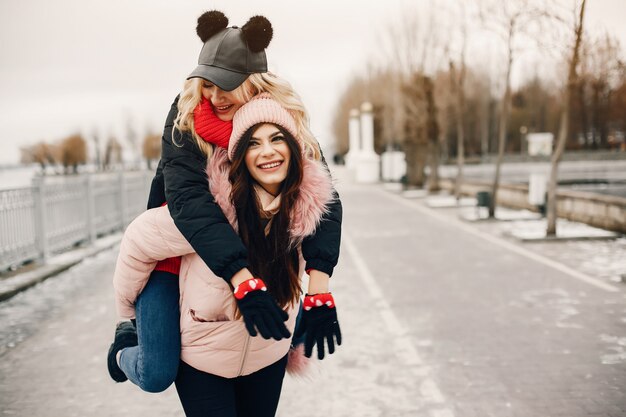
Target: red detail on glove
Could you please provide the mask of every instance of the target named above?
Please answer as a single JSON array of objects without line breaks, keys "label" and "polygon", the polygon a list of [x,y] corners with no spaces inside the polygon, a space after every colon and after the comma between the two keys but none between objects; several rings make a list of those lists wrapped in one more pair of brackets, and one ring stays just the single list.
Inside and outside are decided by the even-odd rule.
[{"label": "red detail on glove", "polygon": [[303,307],[306,311],[310,310],[315,307],[320,307],[325,305],[331,308],[335,308],[335,302],[331,292],[313,295],[306,295],[304,299]]},{"label": "red detail on glove", "polygon": [[247,293],[254,291],[259,291],[257,290],[266,291],[267,289],[266,285],[261,278],[251,278],[241,283],[236,287],[234,289],[234,295],[236,299],[240,300],[244,298]]}]

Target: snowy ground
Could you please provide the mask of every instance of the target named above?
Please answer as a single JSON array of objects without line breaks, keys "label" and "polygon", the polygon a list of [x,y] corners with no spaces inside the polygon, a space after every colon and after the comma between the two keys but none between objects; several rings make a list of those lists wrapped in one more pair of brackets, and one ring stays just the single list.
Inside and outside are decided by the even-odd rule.
[{"label": "snowy ground", "polygon": [[[538,417],[626,416],[626,309],[624,305],[626,290],[617,279],[625,272],[626,239],[524,243],[503,234],[513,229],[526,229],[539,222],[524,212],[498,212],[506,221],[463,221],[457,208],[431,207],[418,197],[407,198],[378,186],[356,186],[343,183],[339,174],[339,189],[344,207],[344,231],[341,261],[331,283],[337,302],[345,342],[334,355],[318,364],[309,379],[286,378],[278,416],[305,417],[320,415],[339,417]],[[182,416],[174,388],[157,395],[144,394],[130,384],[114,384],[106,374],[105,357],[115,323],[111,279],[116,253],[110,249],[0,305],[0,412],[6,415],[51,416],[115,416],[119,415]],[[571,268],[587,274],[594,283],[577,279]]]},{"label": "snowy ground", "polygon": [[557,223],[557,240],[544,241],[547,220],[536,213],[525,210],[517,210],[502,208],[496,209],[496,221],[475,221],[479,218],[484,219],[487,213],[485,208],[478,211],[467,202],[462,203],[460,207],[454,206],[454,197],[443,196],[427,197],[426,204],[431,207],[438,207],[444,213],[467,220],[477,229],[500,236],[508,236],[527,241],[524,247],[563,263],[603,281],[617,283],[626,282],[626,236],[601,229],[592,227],[582,223],[559,219]]}]

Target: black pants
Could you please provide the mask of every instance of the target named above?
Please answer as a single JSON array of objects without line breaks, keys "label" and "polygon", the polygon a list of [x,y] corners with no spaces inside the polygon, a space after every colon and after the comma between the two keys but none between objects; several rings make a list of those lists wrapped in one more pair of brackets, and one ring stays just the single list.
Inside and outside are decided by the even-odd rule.
[{"label": "black pants", "polygon": [[217,376],[200,371],[181,361],[177,378],[175,382],[177,391],[184,410],[187,417],[274,417],[277,409],[287,362],[287,355],[275,363],[252,374],[230,379]]}]

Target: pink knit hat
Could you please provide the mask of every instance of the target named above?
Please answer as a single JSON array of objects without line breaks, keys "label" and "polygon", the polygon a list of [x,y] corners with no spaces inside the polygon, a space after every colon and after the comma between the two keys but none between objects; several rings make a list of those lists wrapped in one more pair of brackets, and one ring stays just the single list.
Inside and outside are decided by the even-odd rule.
[{"label": "pink knit hat", "polygon": [[262,93],[255,96],[248,102],[238,109],[233,118],[233,128],[228,147],[228,156],[231,161],[238,143],[245,132],[250,128],[260,123],[270,123],[278,125],[287,130],[299,142],[295,120],[288,110],[286,109],[273,99],[269,93]]}]

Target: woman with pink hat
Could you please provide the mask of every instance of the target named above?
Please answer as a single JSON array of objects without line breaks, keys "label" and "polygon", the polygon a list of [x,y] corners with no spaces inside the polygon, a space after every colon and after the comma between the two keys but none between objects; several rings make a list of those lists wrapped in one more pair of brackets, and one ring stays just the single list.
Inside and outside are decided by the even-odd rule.
[{"label": "woman with pink hat", "polygon": [[[136,299],[149,280],[150,272],[158,260],[181,255],[180,292],[180,312],[181,362],[176,381],[177,390],[187,416],[275,416],[300,300],[301,280],[305,267],[301,254],[302,241],[314,233],[334,199],[331,181],[328,171],[309,149],[299,133],[295,119],[289,111],[266,92],[252,98],[235,113],[228,149],[216,147],[206,169],[210,191],[231,225],[239,234],[248,249],[249,268],[255,274],[234,287],[211,271],[178,229],[167,207],[151,209],[139,216],[128,226],[122,241],[114,278],[118,311],[122,317],[133,317]],[[341,339],[334,300],[331,293],[306,295],[304,302],[303,327],[314,337],[324,336],[325,340],[317,345],[322,353],[326,342],[331,354]],[[266,322],[268,332],[246,317],[253,305],[264,309],[266,296],[271,298],[278,309],[269,312],[285,329],[278,328],[272,321]],[[282,333],[280,340],[269,337],[274,331]]]}]

